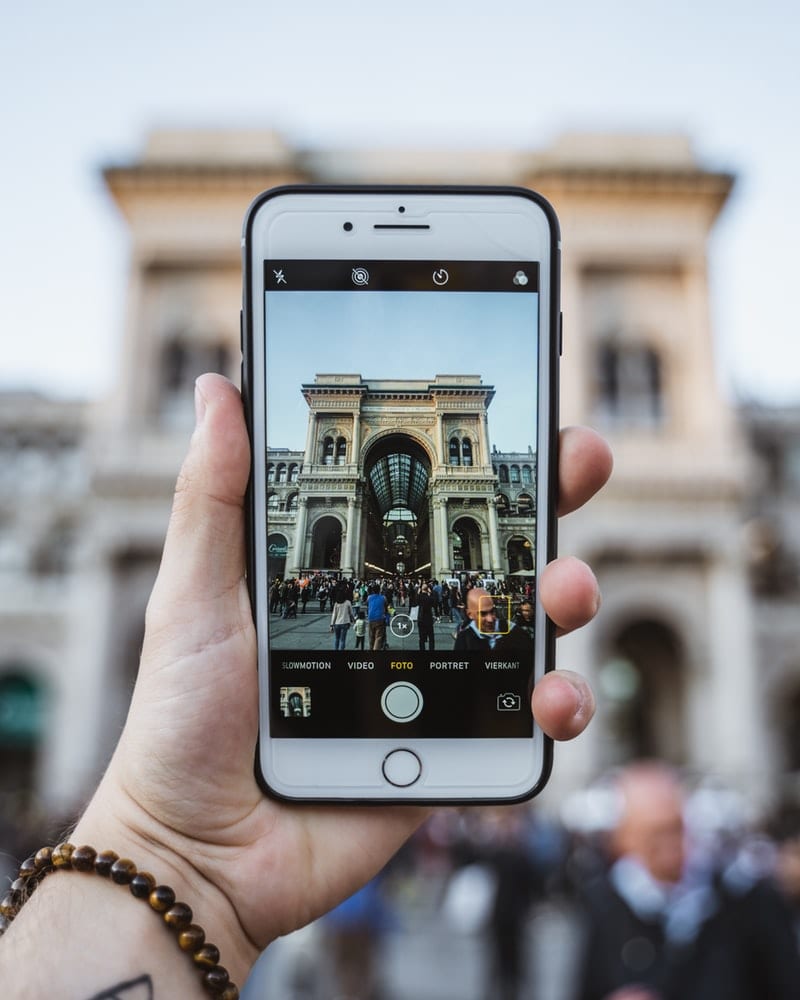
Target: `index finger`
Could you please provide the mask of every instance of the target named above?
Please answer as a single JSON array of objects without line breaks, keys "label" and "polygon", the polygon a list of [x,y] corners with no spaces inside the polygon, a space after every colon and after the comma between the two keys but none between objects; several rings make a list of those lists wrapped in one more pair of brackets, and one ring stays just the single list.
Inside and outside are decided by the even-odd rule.
[{"label": "index finger", "polygon": [[563,516],[580,507],[602,488],[610,477],[613,465],[613,457],[609,446],[601,436],[589,428],[576,426],[562,429],[559,436],[559,488],[558,515]]}]

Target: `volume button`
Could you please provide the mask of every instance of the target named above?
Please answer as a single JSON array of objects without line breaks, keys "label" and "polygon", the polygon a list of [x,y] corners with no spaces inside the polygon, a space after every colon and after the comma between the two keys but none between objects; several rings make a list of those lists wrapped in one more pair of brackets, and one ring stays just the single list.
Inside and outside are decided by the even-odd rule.
[{"label": "volume button", "polygon": [[563,356],[563,311],[560,311],[559,316],[558,339],[558,346],[559,356]]}]

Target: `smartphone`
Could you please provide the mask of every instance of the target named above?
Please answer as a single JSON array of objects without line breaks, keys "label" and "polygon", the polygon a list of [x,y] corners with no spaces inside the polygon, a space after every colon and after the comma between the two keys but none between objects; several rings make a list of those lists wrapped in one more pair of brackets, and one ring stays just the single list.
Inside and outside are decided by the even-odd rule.
[{"label": "smartphone", "polygon": [[533,684],[554,664],[554,631],[536,597],[536,580],[554,554],[558,408],[560,238],[556,215],[544,198],[526,189],[479,187],[293,187],[265,191],[249,208],[243,228],[243,391],[253,453],[249,500],[248,578],[258,638],[260,721],[257,770],[264,789],[288,800],[464,803],[521,801],[542,789],[551,769],[552,745],[531,718],[530,700]]}]

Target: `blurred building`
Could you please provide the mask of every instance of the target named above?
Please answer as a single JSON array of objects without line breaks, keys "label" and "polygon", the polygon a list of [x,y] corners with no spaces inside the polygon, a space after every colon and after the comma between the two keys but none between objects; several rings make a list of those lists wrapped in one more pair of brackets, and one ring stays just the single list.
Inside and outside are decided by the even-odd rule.
[{"label": "blurred building", "polygon": [[[617,459],[614,479],[591,508],[563,520],[560,547],[593,563],[603,588],[604,610],[594,625],[560,642],[559,663],[587,673],[599,693],[599,718],[584,738],[557,751],[555,777],[546,795],[552,803],[616,760],[647,752],[720,777],[760,799],[775,793],[784,767],[800,772],[800,746],[788,727],[800,717],[800,666],[796,622],[786,616],[788,591],[763,590],[770,561],[754,557],[754,539],[784,549],[793,567],[800,547],[771,489],[752,491],[752,449],[717,381],[708,297],[707,248],[710,233],[732,187],[732,176],[702,167],[684,136],[565,135],[544,151],[499,153],[294,150],[270,132],[161,131],[152,133],[138,162],[105,170],[107,187],[130,229],[130,271],[124,345],[116,389],[85,425],[83,407],[55,420],[53,443],[40,434],[38,411],[3,398],[2,612],[0,643],[0,720],[18,717],[7,706],[35,703],[24,756],[15,758],[13,782],[31,780],[49,809],[70,808],[93,783],[119,732],[136,670],[145,604],[157,567],[174,481],[192,424],[192,381],[205,369],[239,375],[240,225],[247,205],[262,188],[295,181],[503,183],[534,187],[552,201],[562,222],[564,339],[562,421],[592,423],[610,439]],[[524,456],[495,453],[490,456],[509,515],[524,521],[534,513],[525,507]],[[287,468],[274,493],[287,529],[273,555],[284,557],[302,511],[292,500],[292,474],[303,475],[304,452],[269,456]],[[789,449],[790,432],[768,414],[748,415],[749,439],[761,452],[763,435]],[[28,463],[42,471],[35,505],[22,491],[30,478],[11,471]],[[0,722],[4,775],[16,724]],[[797,447],[786,460],[793,470],[792,503],[797,504]]]}]

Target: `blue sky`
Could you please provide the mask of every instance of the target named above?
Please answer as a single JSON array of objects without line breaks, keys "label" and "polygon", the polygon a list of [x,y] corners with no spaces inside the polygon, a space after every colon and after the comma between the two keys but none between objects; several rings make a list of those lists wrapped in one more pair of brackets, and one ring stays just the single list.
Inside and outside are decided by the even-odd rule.
[{"label": "blue sky", "polygon": [[707,166],[736,171],[739,181],[711,241],[712,302],[721,374],[728,391],[775,400],[800,400],[800,347],[794,310],[796,235],[800,228],[797,43],[800,33],[800,4],[772,0],[754,5],[736,0],[675,1],[667,5],[635,0],[496,1],[406,0],[401,4],[308,0],[304,4],[152,0],[126,5],[80,0],[70,4],[44,1],[10,6],[4,13],[0,65],[3,98],[0,217],[0,359],[0,385],[37,387],[65,395],[101,395],[113,387],[124,314],[126,229],[102,187],[99,165],[136,157],[148,128],[157,125],[262,126],[279,130],[291,144],[303,146],[431,146],[538,148],[566,129],[687,132]]},{"label": "blue sky", "polygon": [[496,293],[362,292],[283,292],[267,295],[268,371],[280,373],[270,384],[268,411],[269,445],[304,450],[309,409],[298,387],[318,373],[360,374],[366,379],[431,379],[438,374],[479,374],[484,384],[494,386],[496,394],[489,407],[490,442],[503,451],[527,451],[528,446],[537,447],[530,428],[535,428],[536,400],[536,365],[535,342],[538,302],[537,294]]}]

